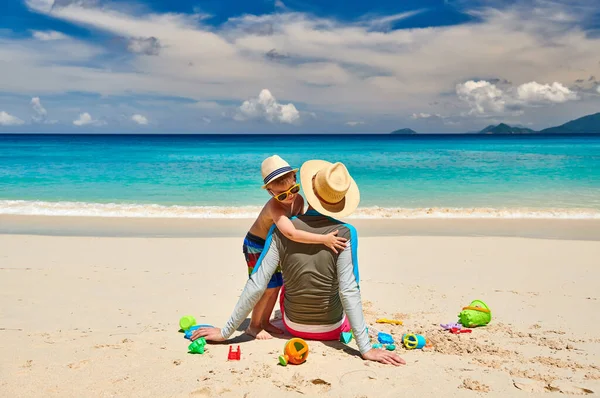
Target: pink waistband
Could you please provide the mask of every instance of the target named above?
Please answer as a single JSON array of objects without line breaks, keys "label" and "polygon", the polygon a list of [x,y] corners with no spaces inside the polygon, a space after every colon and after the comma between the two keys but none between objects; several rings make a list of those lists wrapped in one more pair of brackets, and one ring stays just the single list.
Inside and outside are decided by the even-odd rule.
[{"label": "pink waistband", "polygon": [[289,326],[286,322],[285,317],[286,319],[284,308],[284,298],[285,286],[283,286],[280,293],[280,309],[282,316],[282,320],[285,327],[290,334],[297,337],[309,340],[317,340],[324,341],[339,340],[341,333],[350,331],[351,327],[348,320],[346,316],[344,316],[344,320],[340,326],[330,331],[317,333],[313,332],[308,332],[295,330]]}]

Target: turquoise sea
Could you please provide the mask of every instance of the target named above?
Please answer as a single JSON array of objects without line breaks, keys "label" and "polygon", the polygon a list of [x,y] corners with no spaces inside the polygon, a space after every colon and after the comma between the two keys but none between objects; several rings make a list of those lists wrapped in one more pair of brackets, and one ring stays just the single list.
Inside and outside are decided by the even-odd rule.
[{"label": "turquoise sea", "polygon": [[600,136],[531,136],[420,135],[414,136],[372,135],[6,135],[0,135],[0,214],[52,214],[75,215],[197,217],[253,215],[269,197],[261,187],[260,163],[265,157],[278,153],[294,167],[311,158],[344,162],[361,189],[361,208],[357,216],[385,217],[458,216],[542,217],[546,216],[600,218]]}]

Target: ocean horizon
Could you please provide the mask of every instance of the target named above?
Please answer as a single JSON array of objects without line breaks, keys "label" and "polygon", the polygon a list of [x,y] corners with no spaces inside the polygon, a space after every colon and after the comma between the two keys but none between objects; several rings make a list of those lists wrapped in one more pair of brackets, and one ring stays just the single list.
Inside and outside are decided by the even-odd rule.
[{"label": "ocean horizon", "polygon": [[93,216],[116,217],[254,217],[270,196],[261,188],[260,164],[264,158],[278,153],[295,168],[310,158],[344,162],[361,190],[361,204],[354,217],[408,217],[600,218],[600,135],[513,135],[429,134],[407,135],[373,134],[285,134],[222,134],[218,135],[126,134],[0,134],[0,214]]}]

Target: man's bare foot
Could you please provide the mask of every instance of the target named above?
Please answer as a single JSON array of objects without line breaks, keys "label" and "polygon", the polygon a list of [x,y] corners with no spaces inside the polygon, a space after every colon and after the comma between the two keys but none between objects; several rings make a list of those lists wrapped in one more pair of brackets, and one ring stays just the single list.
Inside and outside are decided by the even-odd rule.
[{"label": "man's bare foot", "polygon": [[282,334],[285,332],[284,331],[278,328],[269,322],[268,321],[266,322],[263,321],[263,323],[261,325],[264,330],[269,333],[274,334]]},{"label": "man's bare foot", "polygon": [[267,331],[259,327],[249,326],[245,331],[245,333],[259,340],[263,340],[272,339],[272,335],[267,332]]}]

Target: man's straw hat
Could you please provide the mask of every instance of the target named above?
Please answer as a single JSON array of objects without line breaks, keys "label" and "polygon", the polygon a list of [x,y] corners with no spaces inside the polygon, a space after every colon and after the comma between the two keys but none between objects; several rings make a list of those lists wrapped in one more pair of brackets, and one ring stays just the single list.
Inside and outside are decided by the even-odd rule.
[{"label": "man's straw hat", "polygon": [[268,184],[278,178],[282,176],[291,172],[297,172],[299,169],[293,169],[287,162],[277,155],[272,156],[267,158],[262,162],[261,169],[264,184],[262,187],[264,190]]},{"label": "man's straw hat", "polygon": [[335,217],[343,217],[349,215],[357,208],[360,201],[360,193],[358,187],[353,179],[350,175],[345,165],[339,162],[333,163],[322,160],[311,160],[306,162],[301,166],[300,177],[304,193],[307,201],[315,210],[324,215]]}]

